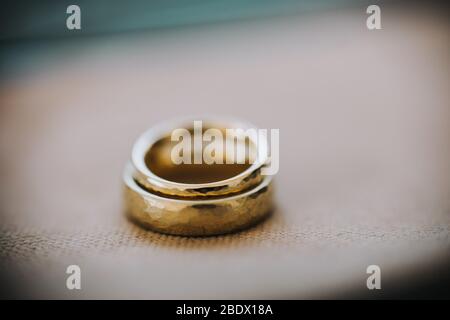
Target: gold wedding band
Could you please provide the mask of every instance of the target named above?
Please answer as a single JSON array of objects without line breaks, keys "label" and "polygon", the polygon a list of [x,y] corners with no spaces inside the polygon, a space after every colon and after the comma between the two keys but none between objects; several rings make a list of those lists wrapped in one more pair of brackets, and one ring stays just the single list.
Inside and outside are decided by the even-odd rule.
[{"label": "gold wedding band", "polygon": [[[192,174],[189,180],[192,180],[192,175],[196,173],[197,169],[203,169],[204,173],[197,176],[205,179],[212,175],[214,180],[201,183],[179,182],[166,179],[152,171],[162,171],[164,175],[168,175],[170,179],[174,179],[182,166],[174,165],[170,158],[170,133],[177,128],[191,128],[193,120],[184,120],[160,125],[150,129],[140,136],[133,146],[131,158],[131,162],[135,168],[134,177],[138,183],[147,189],[157,193],[177,197],[218,196],[240,192],[248,189],[262,182],[260,171],[267,159],[267,141],[263,140],[258,144],[258,149],[264,149],[260,155],[264,155],[245,169],[238,165],[211,165],[205,166],[193,165],[188,169]],[[247,129],[255,127],[248,123],[233,121],[218,121],[211,118],[203,121],[205,129],[210,128],[217,128],[222,130],[226,128],[238,128]],[[252,141],[250,137],[250,143],[257,143]],[[154,153],[151,149],[157,149]]]},{"label": "gold wedding band", "polygon": [[[175,165],[170,159],[171,140],[170,133],[177,128],[191,129],[192,121],[186,120],[161,125],[145,132],[134,144],[130,163],[126,166],[123,177],[125,185],[125,210],[131,220],[148,229],[168,234],[190,236],[202,236],[228,233],[248,227],[263,219],[270,211],[272,204],[272,177],[261,175],[261,169],[265,164],[266,157],[245,165],[229,164],[217,164],[209,165],[203,164]],[[234,121],[225,121],[207,120],[205,128],[249,128],[250,124]],[[258,143],[258,148],[267,148],[267,144]]]}]

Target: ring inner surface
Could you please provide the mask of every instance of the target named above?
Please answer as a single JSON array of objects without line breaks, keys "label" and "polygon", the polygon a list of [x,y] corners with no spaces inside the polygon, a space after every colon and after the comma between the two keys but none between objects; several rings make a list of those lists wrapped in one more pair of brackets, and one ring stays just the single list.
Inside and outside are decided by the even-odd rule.
[{"label": "ring inner surface", "polygon": [[[240,163],[226,164],[226,150],[230,147],[225,142],[225,132],[223,135],[223,150],[216,150],[217,154],[222,160],[222,164],[218,163],[206,164],[203,158],[200,164],[194,164],[194,153],[202,153],[210,142],[202,141],[202,150],[194,150],[194,146],[193,129],[188,130],[192,133],[191,146],[192,151],[190,164],[186,163],[176,164],[172,161],[171,154],[174,147],[182,141],[171,141],[170,136],[161,139],[152,145],[145,155],[145,163],[149,170],[161,178],[174,182],[188,184],[199,184],[217,182],[231,178],[247,170],[251,165],[249,162],[249,146],[255,147],[252,141],[247,138],[245,142],[235,139],[235,155],[239,144],[245,143],[245,163],[241,164]],[[205,127],[204,131],[209,129]]]}]

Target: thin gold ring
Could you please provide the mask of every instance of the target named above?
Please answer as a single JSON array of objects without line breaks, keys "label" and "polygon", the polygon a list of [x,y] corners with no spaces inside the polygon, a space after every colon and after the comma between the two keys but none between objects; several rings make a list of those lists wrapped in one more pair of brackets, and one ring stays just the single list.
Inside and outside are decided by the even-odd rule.
[{"label": "thin gold ring", "polygon": [[[145,162],[146,156],[153,145],[165,138],[170,137],[170,132],[175,129],[180,128],[189,128],[192,124],[193,120],[189,119],[187,120],[175,121],[157,126],[148,130],[138,138],[133,147],[132,152],[131,161],[135,169],[133,175],[139,185],[150,191],[169,196],[190,198],[200,196],[202,197],[219,196],[241,192],[249,189],[261,183],[262,179],[260,174],[261,168],[267,163],[267,141],[262,139],[255,143],[258,149],[262,150],[255,162],[250,165],[247,169],[227,179],[205,183],[184,183],[176,182],[165,179],[151,171]],[[206,127],[221,128],[240,128],[244,129],[255,128],[252,124],[234,120],[221,121],[214,119],[206,119],[204,122]]]}]

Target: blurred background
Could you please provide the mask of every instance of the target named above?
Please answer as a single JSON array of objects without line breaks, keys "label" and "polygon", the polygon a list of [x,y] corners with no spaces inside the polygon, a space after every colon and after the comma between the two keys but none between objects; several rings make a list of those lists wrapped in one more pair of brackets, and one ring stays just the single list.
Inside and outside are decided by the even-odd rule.
[{"label": "blurred background", "polygon": [[[1,298],[117,298],[158,299],[237,298],[414,298],[450,297],[450,182],[449,11],[446,2],[382,1],[258,1],[254,0],[208,1],[18,1],[3,1],[0,16],[0,272]],[[137,136],[149,127],[175,117],[206,114],[237,117],[267,129],[280,128],[280,171],[276,178],[277,208],[268,220],[251,229],[231,235],[202,238],[188,238],[162,235],[138,228],[123,218],[121,173]],[[372,264],[381,266],[382,290],[366,290],[366,267]],[[66,290],[66,270],[73,263],[82,269],[82,290]],[[66,8],[73,3],[81,8],[81,30],[66,29]],[[382,30],[368,30],[366,8],[371,4],[380,5]]]}]

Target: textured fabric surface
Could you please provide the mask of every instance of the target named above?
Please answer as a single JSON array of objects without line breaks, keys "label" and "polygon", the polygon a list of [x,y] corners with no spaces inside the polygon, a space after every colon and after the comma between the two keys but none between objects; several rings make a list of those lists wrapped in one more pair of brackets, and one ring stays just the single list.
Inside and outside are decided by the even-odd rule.
[{"label": "textured fabric surface", "polygon": [[[0,265],[3,297],[50,298],[224,298],[340,297],[356,292],[376,297],[419,280],[439,280],[441,269],[450,259],[450,204],[449,45],[448,22],[438,14],[420,11],[391,9],[383,14],[383,31],[369,32],[365,27],[365,15],[358,11],[183,30],[118,38],[89,39],[57,45],[49,42],[27,52],[10,45],[9,69],[15,72],[0,78],[0,154],[1,190]],[[269,219],[249,230],[230,235],[202,238],[172,237],[143,230],[124,219],[121,200],[121,174],[135,138],[148,127],[179,115],[204,114],[226,114],[250,121],[264,128],[280,128],[280,171],[276,178],[276,209]],[[382,267],[382,292],[366,292],[366,267],[371,264]],[[78,264],[82,271],[82,291],[68,291],[65,286],[67,265]]]}]

